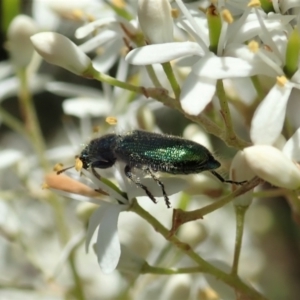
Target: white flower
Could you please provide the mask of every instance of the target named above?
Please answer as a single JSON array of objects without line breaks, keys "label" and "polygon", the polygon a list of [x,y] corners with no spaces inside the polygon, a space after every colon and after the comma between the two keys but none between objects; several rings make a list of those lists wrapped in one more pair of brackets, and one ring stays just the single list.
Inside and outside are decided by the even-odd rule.
[{"label": "white flower", "polygon": [[0,151],[0,169],[4,169],[10,167],[15,164],[22,160],[20,159],[25,159],[24,155],[21,151],[14,149],[8,149]]},{"label": "white flower", "polygon": [[[185,6],[180,0],[176,1],[185,18],[179,18],[177,22],[179,27],[186,31],[195,41],[190,41],[150,45],[134,49],[127,54],[126,59],[129,63],[137,65],[143,65],[166,62],[172,60],[189,56],[200,57],[197,63],[194,59],[190,61],[191,70],[181,88],[180,102],[184,111],[192,115],[197,115],[202,112],[207,105],[212,99],[216,91],[216,83],[218,79],[249,77],[258,74],[273,75],[274,71],[260,59],[254,64],[249,58],[249,49],[243,45],[247,40],[259,35],[261,31],[261,25],[255,13],[251,13],[251,8],[247,8],[241,17],[231,24],[222,15],[223,11],[219,10],[222,17],[222,24],[221,33],[218,44],[217,55],[213,53],[209,50],[209,43],[207,21],[205,14],[200,11],[193,11],[193,17]],[[281,16],[270,18],[261,11],[264,25],[271,30],[279,29],[283,28],[282,23],[287,24],[291,19],[289,15],[287,20],[282,20]]]},{"label": "white flower", "polygon": [[[119,171],[119,168],[113,168],[114,176],[122,189],[126,193],[127,198],[112,188],[101,181],[88,171],[83,169],[82,171],[85,176],[83,183],[87,184],[92,190],[96,190],[100,189],[108,194],[112,198],[116,199],[118,203],[107,202],[96,198],[89,198],[85,196],[71,193],[65,189],[61,189],[61,183],[55,183],[55,180],[50,181],[48,177],[46,181],[50,188],[55,189],[59,194],[81,201],[99,204],[101,205],[92,215],[89,221],[86,240],[86,250],[88,250],[93,234],[99,225],[96,246],[96,253],[101,270],[105,273],[111,273],[118,265],[121,254],[121,247],[118,232],[118,221],[120,213],[128,210],[133,198],[146,195],[142,189],[135,186],[135,184],[128,180],[123,170]],[[164,178],[163,181],[167,194],[171,195],[185,188],[184,180],[177,178]],[[140,178],[139,181],[148,188],[154,197],[162,196],[162,190],[152,178]],[[104,196],[99,193],[99,196],[104,197]]]},{"label": "white flower", "polygon": [[[257,108],[251,123],[251,131],[250,129],[251,140],[256,144],[261,144],[272,145],[278,138],[282,130],[286,114],[286,110],[288,101],[293,88],[300,89],[300,70],[299,72],[300,63],[299,58],[295,59],[293,65],[294,70],[290,70],[291,63],[289,61],[289,70],[287,67],[290,56],[299,57],[299,32],[287,26],[277,31],[271,31],[264,25],[260,14],[256,11],[257,17],[261,25],[261,39],[271,51],[268,51],[257,44],[257,42],[252,42],[249,44],[254,54],[254,57],[258,58],[263,62],[262,67],[266,66],[273,69],[274,73],[272,77],[276,77],[276,83]],[[286,30],[290,34],[286,35]]]},{"label": "white flower", "polygon": [[[281,0],[283,1],[278,1],[279,7],[276,5],[274,5],[274,8],[278,10],[276,12],[284,14],[290,9],[293,8],[299,8],[300,6],[300,5],[299,1],[295,0]],[[279,9],[280,7],[280,11]]]},{"label": "white flower", "polygon": [[44,33],[39,33],[32,36],[31,40],[36,51],[48,62],[52,64],[57,65],[66,69],[73,73],[79,75],[83,75],[91,66],[91,62],[90,58],[81,51],[74,43],[64,36],[60,34],[52,32],[42,32]]},{"label": "white flower", "polygon": [[93,61],[93,65],[95,69],[101,72],[106,72],[110,70],[110,69],[120,57],[120,55],[123,51],[124,43],[124,32],[122,28],[125,28],[128,33],[135,35],[137,31],[134,21],[130,22],[120,17],[110,16],[111,17],[100,18],[93,22],[88,23],[78,28],[75,33],[75,37],[79,39],[88,38],[84,43],[79,46],[80,49],[86,53],[88,53],[92,51],[96,51],[96,55]]},{"label": "white flower", "polygon": [[103,11],[107,12],[107,5],[103,1],[93,0],[66,0],[62,1],[58,0],[32,0],[32,14],[34,18],[41,28],[48,30],[54,30],[56,31],[61,24],[64,19],[79,20],[81,21],[89,19],[100,11],[103,16]]},{"label": "white flower", "polygon": [[[297,87],[297,85],[283,77],[278,77],[277,82],[272,88],[267,95],[259,105],[256,110],[251,123],[251,132],[250,130],[251,139],[255,144],[259,144],[272,145],[276,140],[279,136],[283,127],[284,122],[286,113],[286,109],[289,98],[293,87]],[[299,83],[298,88],[300,88],[300,84]]]},{"label": "white flower", "polygon": [[101,269],[104,273],[111,273],[118,265],[121,253],[121,248],[118,233],[117,227],[119,215],[122,211],[126,211],[128,209],[128,205],[122,205],[107,203],[102,203],[102,205],[94,212],[89,221],[86,240],[86,248],[87,252],[92,237],[95,230],[99,225],[96,247],[96,252],[98,260],[99,265]]}]

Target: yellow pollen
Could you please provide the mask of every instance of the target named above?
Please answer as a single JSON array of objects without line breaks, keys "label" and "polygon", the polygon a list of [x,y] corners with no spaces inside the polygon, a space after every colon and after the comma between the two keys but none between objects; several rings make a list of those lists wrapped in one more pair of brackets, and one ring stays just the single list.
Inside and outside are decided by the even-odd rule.
[{"label": "yellow pollen", "polygon": [[72,19],[77,20],[83,20],[84,16],[84,12],[82,10],[78,9],[74,9],[71,14],[72,15]]},{"label": "yellow pollen", "polygon": [[41,187],[43,189],[49,189],[49,185],[48,184],[44,182]]},{"label": "yellow pollen", "polygon": [[231,12],[227,9],[223,9],[221,13],[224,20],[225,21],[229,24],[233,23],[233,18]]},{"label": "yellow pollen", "polygon": [[258,0],[250,0],[247,6],[253,8],[257,7],[261,7],[261,2]]},{"label": "yellow pollen", "polygon": [[248,45],[249,50],[254,53],[258,52],[259,48],[259,44],[255,41],[253,40],[249,42]]},{"label": "yellow pollen", "polygon": [[122,57],[125,57],[128,53],[129,52],[129,48],[125,46],[121,47],[121,48],[119,52]]},{"label": "yellow pollen", "polygon": [[53,167],[53,171],[58,172],[62,170],[63,168],[63,164],[62,163],[58,163],[54,165],[56,166]]},{"label": "yellow pollen", "polygon": [[171,13],[173,19],[177,19],[179,17],[180,13],[178,9],[173,9],[172,8]]},{"label": "yellow pollen", "polygon": [[125,8],[126,4],[124,0],[112,0],[112,3],[114,6],[122,9],[123,8]]},{"label": "yellow pollen", "polygon": [[110,116],[106,118],[106,122],[110,125],[116,125],[117,123],[117,118]]},{"label": "yellow pollen", "polygon": [[93,133],[99,133],[101,128],[99,125],[95,125],[94,127],[93,125]]},{"label": "yellow pollen", "polygon": [[87,14],[87,20],[88,22],[92,22],[96,20],[95,16],[90,14]]},{"label": "yellow pollen", "polygon": [[75,160],[75,170],[79,172],[80,171],[81,171],[83,167],[83,163],[78,156]]},{"label": "yellow pollen", "polygon": [[96,50],[96,54],[100,56],[104,53],[104,48],[102,47],[98,47]]},{"label": "yellow pollen", "polygon": [[285,85],[288,81],[288,79],[284,76],[279,76],[275,79],[277,79],[277,82],[276,82],[280,87],[284,87]]}]

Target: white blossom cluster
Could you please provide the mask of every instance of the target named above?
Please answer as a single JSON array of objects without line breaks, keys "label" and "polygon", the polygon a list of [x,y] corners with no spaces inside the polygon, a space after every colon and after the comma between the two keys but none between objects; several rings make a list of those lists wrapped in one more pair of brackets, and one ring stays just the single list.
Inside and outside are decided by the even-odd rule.
[{"label": "white blossom cluster", "polygon": [[[137,178],[160,201],[156,205],[124,175],[124,165],[118,162],[109,170],[97,169],[101,178],[88,170],[69,170],[60,175],[46,171],[48,162],[65,161],[81,151],[81,145],[90,141],[94,119],[100,124],[98,135],[138,129],[161,132],[154,119],[164,105],[177,110],[193,123],[184,128],[182,137],[198,142],[213,151],[207,132],[213,135],[237,151],[234,157],[227,165],[230,179],[236,181],[251,181],[255,176],[268,183],[288,199],[294,216],[299,219],[300,211],[299,197],[297,191],[300,187],[300,124],[298,114],[300,110],[300,0],[230,0],[208,1],[159,0],[113,1],[91,0],[37,0],[32,2],[32,15],[17,15],[8,26],[6,47],[11,59],[0,64],[0,123],[9,127],[17,134],[28,140],[33,149],[30,155],[20,146],[0,147],[0,168],[5,172],[14,169],[20,184],[25,186],[29,197],[45,200],[54,209],[55,221],[51,219],[48,206],[45,215],[45,224],[39,219],[41,206],[33,207],[32,217],[38,222],[28,221],[29,211],[24,226],[16,216],[27,206],[22,203],[17,211],[8,204],[8,199],[20,197],[20,191],[7,190],[0,194],[0,229],[9,241],[17,241],[22,253],[27,255],[30,264],[49,286],[41,299],[66,299],[73,293],[76,299],[144,299],[265,299],[264,287],[257,278],[264,268],[264,254],[252,242],[253,233],[249,227],[244,227],[243,246],[240,254],[235,224],[243,229],[244,224],[238,222],[239,210],[251,211],[253,198],[260,193],[259,187],[248,190],[233,200],[233,206],[224,206],[201,220],[185,223],[176,234],[182,243],[186,243],[205,262],[196,273],[192,268],[197,260],[176,248],[176,243],[170,238],[171,243],[161,236],[163,229],[153,226],[152,216],[169,229],[172,225],[172,211],[164,206],[161,189],[152,178],[144,177],[142,170],[135,170]],[[226,195],[226,185],[203,173],[191,176],[171,177],[162,175],[161,179],[174,208],[181,208],[189,211],[212,203],[211,197]],[[48,149],[43,143],[35,112],[30,103],[33,96],[43,91],[64,97],[62,105],[65,114],[79,120],[79,129],[66,123],[65,128],[70,143],[59,140],[59,146]],[[102,85],[98,88],[57,80],[51,72],[42,72],[39,67],[43,61],[60,67],[82,78],[100,81]],[[14,96],[20,98],[20,106],[24,116],[24,124],[5,111],[1,104]],[[69,203],[62,202],[65,197],[80,201],[77,211],[78,219],[82,218],[87,226],[87,230],[69,215],[62,221],[64,210],[70,211]],[[45,237],[46,224],[60,229],[62,245],[58,245],[53,232],[48,241]],[[32,292],[28,297],[37,297],[34,280],[27,278],[17,286],[21,290],[28,285]],[[16,261],[5,279],[10,287],[19,265]],[[132,212],[136,201],[149,215],[144,214],[144,220]],[[94,262],[94,254],[81,254],[84,238],[87,252],[93,243],[98,263]],[[3,294],[4,299],[25,299],[8,289]],[[63,29],[63,24],[72,24],[76,29],[68,38]],[[48,190],[40,191],[41,180],[45,175]],[[0,251],[7,255],[9,247],[0,243]],[[233,274],[231,279],[217,275],[218,270],[224,274]],[[75,252],[83,261],[75,265]],[[64,228],[73,224],[69,234]],[[12,221],[6,222],[6,215],[11,215]],[[40,244],[35,237],[43,234]],[[14,250],[12,257],[17,257],[19,252]],[[164,123],[169,122],[167,113]],[[8,268],[4,262],[1,268]]]}]

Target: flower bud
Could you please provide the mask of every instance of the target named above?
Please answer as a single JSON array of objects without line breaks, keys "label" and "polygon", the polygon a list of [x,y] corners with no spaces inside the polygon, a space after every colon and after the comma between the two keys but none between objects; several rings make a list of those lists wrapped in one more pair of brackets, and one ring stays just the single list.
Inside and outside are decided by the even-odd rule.
[{"label": "flower bud", "polygon": [[19,15],[13,19],[8,29],[8,46],[10,54],[11,59],[14,65],[18,68],[25,68],[30,63],[32,56],[34,52],[34,49],[30,41],[30,37],[37,32],[37,26],[33,19],[27,16],[23,15]]},{"label": "flower bud", "polygon": [[267,145],[256,145],[244,149],[245,158],[249,166],[256,175],[265,180],[276,186],[280,187],[294,190],[300,188],[300,171],[294,163],[279,150],[277,148]]},{"label": "flower bud", "polygon": [[168,0],[138,0],[138,17],[140,25],[145,37],[149,43],[153,44],[157,44],[171,42],[173,41],[173,21],[171,13],[171,8],[170,4]]},{"label": "flower bud", "polygon": [[68,70],[73,73],[84,76],[92,65],[90,58],[78,47],[70,40],[64,36],[60,34],[52,32],[45,32],[39,33],[31,37],[31,40],[36,51],[48,62],[52,64],[57,65]]}]

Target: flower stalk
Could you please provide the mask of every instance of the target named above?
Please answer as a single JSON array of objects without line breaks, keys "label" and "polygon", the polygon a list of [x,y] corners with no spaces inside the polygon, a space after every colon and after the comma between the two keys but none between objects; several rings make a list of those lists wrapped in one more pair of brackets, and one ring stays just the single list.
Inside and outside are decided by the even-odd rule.
[{"label": "flower stalk", "polygon": [[245,215],[249,207],[250,206],[235,205],[236,225],[236,231],[235,244],[233,261],[231,273],[232,274],[236,276],[238,275],[238,267],[240,255],[241,251],[244,228]]},{"label": "flower stalk", "polygon": [[224,272],[215,267],[206,261],[199,255],[195,252],[192,249],[188,244],[182,242],[174,235],[170,236],[168,230],[156,219],[141,207],[139,205],[135,200],[130,208],[130,211],[134,212],[144,219],[159,233],[168,240],[176,247],[181,251],[191,258],[195,263],[197,263],[204,273],[208,273],[214,276],[220,280],[226,283],[237,291],[245,297],[248,297],[248,299],[257,300],[266,300],[266,298],[258,292],[248,286],[243,282],[236,276],[231,275]]}]

